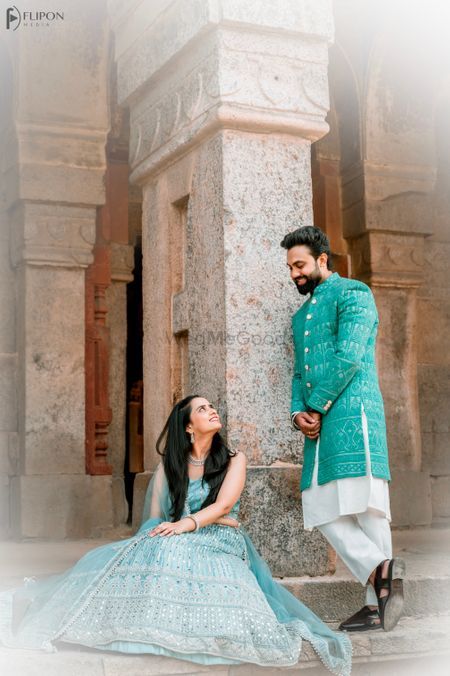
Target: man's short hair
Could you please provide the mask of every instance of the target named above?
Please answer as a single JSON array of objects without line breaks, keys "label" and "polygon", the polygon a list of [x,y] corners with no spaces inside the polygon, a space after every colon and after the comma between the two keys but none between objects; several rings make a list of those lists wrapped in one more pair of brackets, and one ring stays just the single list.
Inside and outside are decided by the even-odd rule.
[{"label": "man's short hair", "polygon": [[303,226],[291,232],[287,233],[281,242],[281,246],[287,250],[295,246],[307,246],[310,250],[313,257],[317,260],[322,253],[327,253],[327,265],[328,269],[332,270],[332,262],[330,244],[327,236],[320,228],[313,226]]}]

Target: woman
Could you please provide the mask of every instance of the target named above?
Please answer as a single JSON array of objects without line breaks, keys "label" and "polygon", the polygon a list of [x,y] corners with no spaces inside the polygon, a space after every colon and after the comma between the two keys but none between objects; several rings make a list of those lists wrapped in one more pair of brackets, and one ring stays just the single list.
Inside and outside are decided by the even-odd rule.
[{"label": "woman", "polygon": [[[162,458],[146,493],[142,526],[134,537],[92,550],[67,572],[44,581],[29,583],[25,588],[0,594],[0,642],[7,646],[54,650],[57,642],[81,644],[93,648],[131,653],[148,653],[175,657],[203,664],[233,664],[249,662],[265,666],[294,665],[299,659],[302,638],[309,640],[325,665],[336,674],[350,674],[351,645],[346,635],[334,633],[288,591],[274,581],[268,568],[237,521],[240,496],[245,483],[246,459],[242,453],[229,451],[219,433],[222,426],[215,408],[203,397],[189,396],[175,405],[156,445]],[[21,617],[14,616],[13,607],[21,608]]]}]

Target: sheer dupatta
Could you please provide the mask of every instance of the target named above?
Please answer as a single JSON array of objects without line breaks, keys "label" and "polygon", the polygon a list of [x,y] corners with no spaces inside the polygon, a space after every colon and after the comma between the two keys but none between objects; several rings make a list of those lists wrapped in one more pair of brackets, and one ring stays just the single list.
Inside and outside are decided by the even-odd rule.
[{"label": "sheer dupatta", "polygon": [[154,472],[146,491],[142,513],[140,529],[147,528],[154,523],[165,521],[172,521],[171,513],[172,503],[163,464],[161,461]]},{"label": "sheer dupatta", "polygon": [[[351,671],[352,643],[346,634],[333,631],[317,616],[282,585],[274,580],[267,564],[257,551],[245,529],[241,525],[240,530],[246,542],[249,566],[275,615],[280,623],[288,625],[295,624],[296,628],[300,629],[302,637],[311,644],[325,666],[334,673],[340,676],[348,676]],[[156,469],[150,482],[145,497],[140,530],[150,528],[162,521],[171,521],[171,501],[167,482],[164,472],[163,464],[161,462]]]}]

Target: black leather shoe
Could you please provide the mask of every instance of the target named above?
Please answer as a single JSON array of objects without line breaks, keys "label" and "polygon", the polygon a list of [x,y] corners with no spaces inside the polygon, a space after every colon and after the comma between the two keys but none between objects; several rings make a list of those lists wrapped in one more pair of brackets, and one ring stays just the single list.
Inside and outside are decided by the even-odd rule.
[{"label": "black leather shoe", "polygon": [[365,606],[338,626],[340,630],[350,632],[358,632],[381,629],[381,624],[378,610],[372,610],[367,606]]},{"label": "black leather shoe", "polygon": [[[388,578],[382,578],[383,561],[376,569],[375,582],[375,591],[378,598],[379,614],[382,626],[385,631],[391,631],[396,625],[402,615],[404,599],[403,588],[403,579],[405,576],[405,563],[402,559],[396,558],[390,560],[388,568]],[[381,592],[384,588],[388,591],[387,595],[381,597]]]}]

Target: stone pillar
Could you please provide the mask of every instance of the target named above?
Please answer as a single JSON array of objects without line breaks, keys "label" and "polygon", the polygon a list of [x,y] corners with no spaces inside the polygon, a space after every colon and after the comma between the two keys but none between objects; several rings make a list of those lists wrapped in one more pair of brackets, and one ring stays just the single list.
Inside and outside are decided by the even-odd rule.
[{"label": "stone pillar", "polygon": [[[104,202],[105,145],[108,123],[106,87],[107,30],[104,4],[80,1],[76,13],[69,12],[71,2],[64,0],[57,5],[70,19],[48,27],[54,58],[48,59],[48,41],[43,39],[43,29],[9,34],[19,85],[14,93],[15,126],[17,131],[17,153],[10,158],[7,189],[11,241],[10,256],[16,272],[18,381],[19,439],[17,476],[12,481],[14,530],[16,536],[60,538],[92,535],[96,528],[112,524],[111,477],[85,475],[85,270],[92,261],[97,207]],[[77,70],[73,72],[72,53],[77,53]],[[66,73],[72,73],[69,83],[64,84]],[[86,13],[92,30],[86,31]],[[40,68],[45,62],[45,79]]]},{"label": "stone pillar", "polygon": [[385,404],[390,460],[392,473],[391,500],[394,526],[425,525],[431,522],[430,482],[428,473],[422,471],[422,448],[417,371],[417,290],[424,280],[423,253],[428,233],[426,214],[434,176],[426,169],[372,164],[366,160],[343,177],[344,236],[349,240],[352,262],[352,276],[369,284],[374,292],[380,319],[378,347],[378,363],[381,387]]},{"label": "stone pillar", "polygon": [[133,280],[132,272],[134,267],[133,248],[129,243],[128,222],[128,163],[120,162],[108,166],[107,202],[110,225],[110,282],[106,294],[108,310],[107,321],[110,333],[109,352],[109,398],[112,411],[112,419],[108,431],[108,457],[112,465],[114,522],[115,526],[127,521],[128,507],[125,496],[124,483],[124,470],[126,443],[126,414],[127,398],[126,385],[127,381],[126,364],[127,324],[127,284]]},{"label": "stone pillar", "polygon": [[310,144],[327,132],[327,46],[332,34],[331,4],[327,1],[290,1],[280,4],[255,0],[251,3],[193,1],[188,10],[183,2],[174,2],[158,15],[137,8],[124,29],[125,3],[110,2],[116,45],[119,101],[130,106],[130,148],[131,178],[143,188],[144,396],[145,466],[151,470],[157,460],[153,446],[174,401],[187,392],[203,394],[217,405],[223,417],[230,446],[245,451],[251,464],[241,513],[258,546],[277,574],[325,573],[329,567],[328,548],[319,535],[302,532],[299,480],[302,448],[299,437],[289,427],[290,380],[292,365],[290,318],[300,299],[288,277],[284,253],[279,244],[286,231],[312,221]]},{"label": "stone pillar", "polygon": [[450,351],[447,346],[450,333],[450,279],[448,262],[450,253],[450,91],[446,99],[442,99],[435,115],[436,133],[436,159],[437,173],[433,201],[433,235],[426,240],[424,249],[425,279],[418,293],[419,320],[418,325],[418,371],[423,453],[423,468],[430,473],[433,514],[433,523],[449,525],[450,517],[450,420],[448,412],[450,397]]}]

